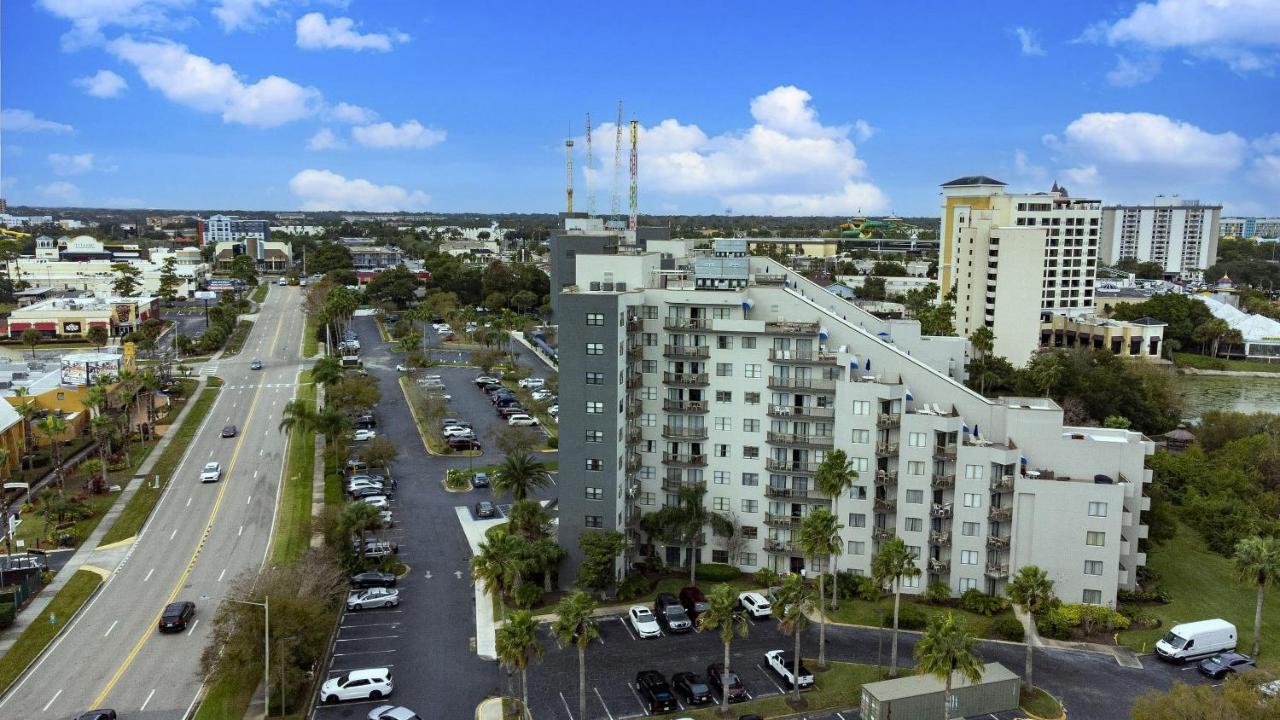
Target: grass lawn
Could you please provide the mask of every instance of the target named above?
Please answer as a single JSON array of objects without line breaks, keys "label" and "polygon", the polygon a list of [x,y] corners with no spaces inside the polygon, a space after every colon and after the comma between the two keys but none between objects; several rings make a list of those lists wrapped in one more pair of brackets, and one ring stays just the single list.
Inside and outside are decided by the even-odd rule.
[{"label": "grass lawn", "polygon": [[222,357],[233,357],[239,353],[243,346],[253,326],[253,321],[241,319],[237,324],[226,341]]},{"label": "grass lawn", "polygon": [[1020,703],[1022,709],[1040,718],[1057,718],[1062,716],[1062,707],[1054,697],[1043,690],[1037,687],[1031,696],[1022,695]]},{"label": "grass lawn", "polygon": [[[314,471],[314,432],[305,432],[296,426],[291,432],[288,442],[287,462],[283,478],[282,501],[280,505],[276,533],[273,539],[272,557],[276,563],[290,563],[296,561],[310,545],[311,527],[311,506]],[[297,399],[314,407],[316,392],[315,385],[310,383],[310,371],[304,371],[300,378]]]},{"label": "grass lawn", "polygon": [[[841,599],[839,609],[834,612],[828,611],[827,617],[830,621],[875,627],[879,626],[880,622],[877,609],[883,610],[886,626],[892,628],[893,599],[891,595],[876,603],[855,599]],[[1011,610],[990,617],[956,608],[916,603],[904,594],[901,599],[903,609],[912,603],[924,612],[927,618],[950,612],[966,624],[970,632],[981,637],[996,637],[988,634],[992,622],[1003,615],[1013,616]]]},{"label": "grass lawn", "polygon": [[237,672],[211,684],[194,715],[195,720],[224,720],[228,718],[242,718],[262,677],[262,672],[260,668],[242,668]]},{"label": "grass lawn", "polygon": [[[876,666],[829,661],[827,671],[817,671],[816,658],[805,658],[803,662],[810,668],[815,670],[815,685],[813,689],[801,692],[801,698],[807,701],[809,712],[825,709],[853,706],[860,702],[862,685],[882,679],[884,670]],[[791,715],[797,712],[787,704],[788,694],[740,703],[731,705],[731,716],[736,717],[752,713],[768,718]],[[695,711],[682,711],[659,717],[666,718],[692,718],[696,720],[709,720],[721,718],[717,707],[706,707]]]},{"label": "grass lawn", "polygon": [[[1143,605],[1143,609],[1161,619],[1163,623],[1159,628],[1127,631],[1120,634],[1120,642],[1142,652],[1153,652],[1154,643],[1176,624],[1214,618],[1222,618],[1234,623],[1238,631],[1238,651],[1251,654],[1256,593],[1255,588],[1235,582],[1230,560],[1208,550],[1196,531],[1179,523],[1175,536],[1164,545],[1154,547],[1148,555],[1148,565],[1160,575],[1160,585],[1172,595],[1172,603]],[[1257,659],[1261,668],[1273,671],[1280,670],[1280,657],[1276,654],[1280,645],[1280,592],[1273,588],[1268,591],[1264,606],[1261,656]]]},{"label": "grass lawn", "polygon": [[1174,361],[1177,366],[1198,369],[1280,373],[1280,363],[1268,363],[1259,361],[1233,360],[1218,358],[1214,358],[1202,355],[1189,353],[1174,353]]},{"label": "grass lawn", "polygon": [[[95,528],[105,514],[119,497],[117,493],[91,494],[84,500],[93,513],[89,518],[76,521],[73,527],[62,531],[71,533],[76,539],[77,544],[84,540]],[[15,540],[22,540],[27,548],[38,548],[37,541],[41,542],[46,549],[50,546],[48,542],[53,525],[46,526],[40,509],[24,514],[23,521],[14,533]]]},{"label": "grass lawn", "polygon": [[264,302],[268,293],[270,284],[269,283],[260,281],[251,294],[251,301],[255,303],[260,304]]},{"label": "grass lawn", "polygon": [[[47,608],[46,616],[30,624],[0,661],[0,690],[7,689],[52,641],[58,632],[67,625],[102,582],[102,578],[97,573],[78,569],[68,582],[53,598]],[[48,623],[47,613],[52,613],[58,620],[57,624]]]},{"label": "grass lawn", "polygon": [[304,358],[310,358],[317,354],[318,350],[318,342],[316,338],[316,333],[317,327],[313,319],[308,317],[305,324],[301,353]]}]

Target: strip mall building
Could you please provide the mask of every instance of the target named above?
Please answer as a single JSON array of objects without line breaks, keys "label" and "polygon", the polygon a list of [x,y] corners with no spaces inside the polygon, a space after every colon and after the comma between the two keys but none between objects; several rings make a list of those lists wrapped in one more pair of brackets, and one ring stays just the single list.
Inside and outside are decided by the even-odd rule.
[{"label": "strip mall building", "polygon": [[160,314],[160,299],[153,297],[91,297],[54,298],[14,310],[0,329],[8,337],[17,339],[27,328],[34,328],[47,337],[85,337],[92,327],[107,327],[111,337],[123,336],[139,328],[143,322]]}]

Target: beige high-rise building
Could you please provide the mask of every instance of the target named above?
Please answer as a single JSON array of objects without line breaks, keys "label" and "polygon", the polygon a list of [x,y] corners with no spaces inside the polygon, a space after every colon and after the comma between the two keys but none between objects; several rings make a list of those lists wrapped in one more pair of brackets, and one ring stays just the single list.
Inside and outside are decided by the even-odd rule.
[{"label": "beige high-rise building", "polygon": [[1213,205],[1173,195],[1156,197],[1151,205],[1119,205],[1106,207],[1103,211],[1102,261],[1110,264],[1126,258],[1159,263],[1166,275],[1199,281],[1203,279],[1203,272],[1216,262],[1221,205]]},{"label": "beige high-rise building", "polygon": [[942,185],[940,253],[940,291],[945,294],[954,289],[956,309],[955,324],[958,334],[967,337],[979,327],[989,327],[996,336],[994,352],[1020,367],[1040,346],[1041,315],[1044,311],[1082,316],[1093,309],[1102,213],[1100,200],[1074,198],[1056,184],[1048,193],[1006,194],[1006,184],[986,176],[967,176]]}]

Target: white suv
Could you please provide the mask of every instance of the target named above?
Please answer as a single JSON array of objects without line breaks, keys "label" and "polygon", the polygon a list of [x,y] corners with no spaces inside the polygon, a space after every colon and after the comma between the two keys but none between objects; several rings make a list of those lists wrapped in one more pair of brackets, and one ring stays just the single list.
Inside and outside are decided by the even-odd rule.
[{"label": "white suv", "polygon": [[392,674],[388,667],[353,670],[324,682],[320,692],[320,701],[329,703],[347,700],[375,700],[391,695],[393,688]]},{"label": "white suv", "polygon": [[545,384],[545,380],[541,378],[529,377],[530,378],[525,378],[518,381],[518,386],[522,388],[527,388],[534,389],[543,387]]},{"label": "white suv", "polygon": [[219,463],[215,462],[209,462],[203,467],[200,478],[202,483],[207,482],[217,482],[220,478],[222,470]]},{"label": "white suv", "polygon": [[765,597],[758,593],[754,592],[744,592],[739,595],[739,603],[752,617],[757,619],[770,617],[772,612],[770,602]]}]

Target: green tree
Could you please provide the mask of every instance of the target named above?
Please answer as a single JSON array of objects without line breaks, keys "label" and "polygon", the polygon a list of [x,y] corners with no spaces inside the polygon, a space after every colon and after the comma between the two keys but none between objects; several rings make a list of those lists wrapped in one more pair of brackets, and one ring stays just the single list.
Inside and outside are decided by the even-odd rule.
[{"label": "green tree", "polygon": [[863,285],[859,288],[855,289],[855,295],[860,299],[866,300],[881,301],[885,300],[887,296],[886,285],[884,278],[879,276],[868,276],[864,278]]},{"label": "green tree", "polygon": [[908,276],[907,269],[901,263],[889,261],[878,261],[873,264],[869,274],[874,276],[891,277],[904,277]]},{"label": "green tree", "polygon": [[519,540],[507,533],[498,533],[493,537],[478,544],[478,552],[472,557],[471,568],[473,580],[483,585],[486,591],[496,596],[499,602],[500,615],[505,616],[506,596],[520,584],[524,567],[519,555]]},{"label": "green tree", "polygon": [[177,262],[176,255],[168,254],[161,265],[158,288],[157,293],[167,305],[171,305],[176,297],[178,288],[181,282],[176,272],[176,266]]},{"label": "green tree", "polygon": [[236,255],[232,261],[230,268],[230,274],[232,278],[240,281],[249,286],[256,285],[258,281],[256,265],[254,259],[247,255]]},{"label": "green tree", "polygon": [[[1033,565],[1022,567],[1007,585],[1006,592],[1012,601],[1021,607],[1030,617],[1030,625],[1035,628],[1036,616],[1049,607],[1054,601],[1054,583],[1043,569]],[[1026,645],[1024,686],[1029,693],[1034,688],[1033,675],[1033,644],[1027,641]]]},{"label": "green tree", "polygon": [[515,500],[525,500],[532,492],[550,485],[551,479],[546,464],[536,460],[530,454],[507,456],[494,473],[493,484],[493,491],[498,494],[508,494]]},{"label": "green tree", "polygon": [[[775,596],[774,612],[779,622],[779,628],[782,634],[794,637],[794,659],[793,676],[798,679],[801,662],[800,644],[804,628],[809,624],[809,613],[815,609],[815,599],[812,588],[806,584],[801,576],[793,573],[786,576]],[[793,703],[800,703],[799,682],[792,686]]]},{"label": "green tree", "polygon": [[950,611],[944,615],[935,615],[930,621],[926,630],[915,645],[914,652],[919,670],[934,676],[945,683],[943,714],[944,719],[950,718],[953,675],[957,673],[972,684],[981,681],[984,666],[977,654],[977,639],[967,631],[963,624],[957,621]]},{"label": "green tree", "polygon": [[1233,559],[1234,568],[1240,582],[1256,585],[1256,599],[1252,651],[1252,655],[1256,658],[1260,655],[1263,606],[1266,587],[1280,585],[1280,540],[1274,537],[1252,537],[1239,541]]},{"label": "green tree", "polygon": [[[839,518],[839,498],[852,488],[853,481],[860,477],[842,449],[828,452],[819,466],[815,475],[815,484],[819,492],[831,499],[833,516]],[[839,553],[833,553],[830,558],[832,576],[838,575],[838,563]],[[833,592],[830,605],[831,610],[838,610],[838,592]]]},{"label": "green tree", "polygon": [[832,512],[823,507],[818,507],[804,518],[799,529],[798,546],[810,560],[809,565],[817,570],[818,578],[818,611],[820,620],[818,665],[825,668],[826,664],[825,648],[826,610],[823,606],[826,571],[819,566],[818,559],[838,556],[843,548],[839,532],[843,527]]},{"label": "green tree", "polygon": [[[709,608],[698,616],[699,631],[719,631],[724,648],[722,677],[726,677],[731,673],[730,656],[731,643],[735,637],[746,638],[749,632],[750,622],[740,609],[735,589],[731,585],[721,584],[712,589],[707,598]],[[722,715],[729,712],[729,687],[726,681],[720,701]]]},{"label": "green tree", "polygon": [[590,643],[599,637],[599,632],[594,616],[596,605],[586,593],[578,591],[566,596],[555,607],[556,620],[551,624],[551,632],[561,649],[573,644],[577,647],[579,671],[579,718],[587,718],[586,679],[586,649]]},{"label": "green tree", "polygon": [[344,549],[351,548],[350,554],[344,557],[352,568],[359,567],[364,561],[358,549],[363,547],[363,543],[366,533],[377,531],[383,527],[381,512],[370,504],[362,502],[351,502],[344,507],[337,518],[336,527],[339,533],[352,542],[343,544]]},{"label": "green tree", "polygon": [[1054,388],[1062,379],[1066,373],[1062,357],[1056,353],[1048,353],[1035,356],[1028,365],[1027,370],[1028,376],[1038,390],[1046,397],[1050,397]]},{"label": "green tree", "polygon": [[704,527],[710,525],[714,534],[724,537],[732,537],[735,531],[732,521],[722,513],[710,510],[705,505],[706,486],[702,483],[684,484],[675,491],[676,504],[664,506],[656,512],[647,514],[642,519],[643,527],[652,534],[670,543],[679,545],[684,549],[690,576],[689,585],[696,585],[697,550],[705,543]]},{"label": "green tree", "polygon": [[20,342],[28,347],[31,353],[33,362],[36,358],[36,347],[44,338],[43,334],[38,330],[33,327],[28,327],[21,332],[20,337]]},{"label": "green tree", "polygon": [[128,262],[117,262],[111,264],[111,270],[117,273],[117,277],[113,280],[112,287],[113,294],[118,297],[135,297],[141,285],[141,270]]},{"label": "green tree", "polygon": [[64,494],[64,484],[61,449],[62,436],[67,432],[67,422],[60,414],[50,412],[35,427],[48,438],[51,451],[55,481],[60,499]]},{"label": "green tree", "polygon": [[538,638],[538,623],[528,610],[516,610],[496,632],[496,649],[498,660],[510,670],[520,671],[522,695],[522,717],[531,717],[528,701],[527,671],[531,661],[542,656],[543,648]]},{"label": "green tree", "polygon": [[400,265],[386,269],[376,275],[365,287],[366,298],[374,302],[390,302],[401,308],[406,306],[415,299],[415,292],[422,284],[421,280],[404,266]]},{"label": "green tree", "polygon": [[27,386],[16,386],[13,391],[13,396],[18,402],[15,409],[21,417],[23,425],[22,440],[22,452],[25,466],[29,469],[31,464],[31,457],[34,434],[33,421],[38,411],[38,407]]},{"label": "green tree", "polygon": [[338,357],[326,356],[317,360],[311,370],[311,377],[314,382],[326,387],[330,386],[345,377],[345,372]]},{"label": "green tree", "polygon": [[896,677],[897,671],[898,640],[900,600],[902,578],[917,578],[921,573],[915,562],[916,558],[901,538],[895,537],[883,543],[878,553],[874,556],[871,569],[873,578],[882,587],[890,582],[894,597],[893,629],[891,642],[890,677]]},{"label": "green tree", "polygon": [[107,328],[103,326],[91,326],[86,335],[86,339],[99,350],[109,342],[109,332]]},{"label": "green tree", "polygon": [[1167,692],[1149,691],[1137,698],[1130,710],[1131,720],[1261,720],[1273,720],[1280,715],[1280,696],[1265,697],[1257,689],[1257,681],[1250,675],[1229,674],[1221,689],[1209,684],[1186,685],[1177,681]]},{"label": "green tree", "polygon": [[615,581],[615,569],[617,558],[623,553],[625,538],[621,533],[614,531],[593,530],[580,533],[578,540],[579,546],[585,556],[579,568],[575,583],[578,587],[599,592],[611,587]]}]

